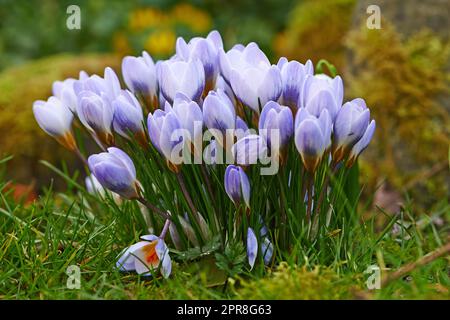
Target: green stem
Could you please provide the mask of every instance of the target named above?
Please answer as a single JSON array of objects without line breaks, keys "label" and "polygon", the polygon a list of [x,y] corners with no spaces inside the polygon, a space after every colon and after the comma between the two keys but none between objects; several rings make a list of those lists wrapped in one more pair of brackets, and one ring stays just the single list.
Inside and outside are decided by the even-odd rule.
[{"label": "green stem", "polygon": [[142,197],[140,197],[136,199],[150,210],[159,215],[164,219],[167,220],[171,220],[170,216],[165,212],[154,205],[144,198]]},{"label": "green stem", "polygon": [[184,179],[181,173],[177,173],[176,176],[183,194],[193,215],[196,217],[197,217],[197,210],[195,207],[191,197],[190,196],[185,184]]},{"label": "green stem", "polygon": [[314,176],[315,175],[311,174],[308,179],[308,199],[306,216],[307,222],[309,222],[311,218],[312,204],[312,192],[313,186]]}]

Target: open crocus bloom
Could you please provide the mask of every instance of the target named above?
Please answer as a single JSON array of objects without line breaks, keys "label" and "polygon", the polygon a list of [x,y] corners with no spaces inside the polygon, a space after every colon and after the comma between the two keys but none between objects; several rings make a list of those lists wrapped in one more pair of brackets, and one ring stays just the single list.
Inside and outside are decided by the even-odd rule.
[{"label": "open crocus bloom", "polygon": [[141,237],[141,241],[132,245],[125,250],[121,254],[116,264],[120,271],[135,271],[139,274],[145,275],[147,276],[152,274],[159,268],[164,278],[166,278],[170,276],[172,266],[168,248],[163,239],[160,238],[154,235],[146,235]]}]

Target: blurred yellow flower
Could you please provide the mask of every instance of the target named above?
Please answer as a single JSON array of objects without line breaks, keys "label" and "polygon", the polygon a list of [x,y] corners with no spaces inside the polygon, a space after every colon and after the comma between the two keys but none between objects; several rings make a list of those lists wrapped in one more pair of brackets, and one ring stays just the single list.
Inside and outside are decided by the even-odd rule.
[{"label": "blurred yellow flower", "polygon": [[159,9],[151,7],[140,8],[131,12],[129,19],[129,29],[134,32],[141,31],[148,28],[158,28],[162,27],[166,28],[169,27],[173,28],[177,24],[183,24],[190,28],[193,31],[198,32],[207,31],[212,25],[211,18],[206,12],[195,7],[189,4],[178,4],[168,13]]},{"label": "blurred yellow flower", "polygon": [[162,11],[158,9],[150,7],[145,7],[147,8],[142,8],[135,10],[130,14],[129,21],[129,28],[135,32],[143,30],[147,28],[156,27],[163,26],[161,25],[166,25],[169,19],[166,14]]},{"label": "blurred yellow flower", "polygon": [[168,55],[172,53],[174,48],[176,39],[176,35],[174,31],[169,29],[164,30],[157,30],[150,34],[150,35],[145,42],[144,46],[145,50],[146,50],[152,54],[157,55]]},{"label": "blurred yellow flower", "polygon": [[143,48],[151,54],[160,57],[172,54],[177,35],[176,30],[183,29],[184,34],[200,34],[209,31],[212,25],[212,20],[208,13],[189,4],[177,4],[169,10],[162,10],[152,6],[142,7],[134,10],[129,14],[128,25],[126,30],[117,33],[113,39],[113,44],[115,49],[119,54],[124,55],[140,52]]}]

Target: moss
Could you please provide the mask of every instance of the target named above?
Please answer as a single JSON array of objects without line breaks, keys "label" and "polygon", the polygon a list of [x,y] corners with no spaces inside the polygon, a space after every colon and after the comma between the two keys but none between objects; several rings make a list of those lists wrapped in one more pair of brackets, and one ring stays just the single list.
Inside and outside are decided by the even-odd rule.
[{"label": "moss", "polygon": [[235,288],[237,299],[275,299],[339,299],[344,299],[351,298],[350,287],[353,283],[348,282],[343,278],[339,278],[336,273],[324,267],[317,267],[313,270],[309,270],[304,267],[290,266],[286,263],[281,263],[277,268],[266,277],[256,280],[251,281],[242,279],[239,283],[239,288]]},{"label": "moss", "polygon": [[448,196],[448,182],[450,178],[447,169],[447,156],[450,139],[450,116],[445,104],[450,91],[449,82],[448,63],[450,56],[450,43],[425,30],[404,40],[388,21],[383,21],[382,32],[363,27],[350,33],[347,41],[347,45],[353,58],[350,71],[346,76],[347,90],[346,94],[350,97],[363,96],[377,122],[376,136],[366,154],[368,163],[371,168],[373,183],[382,172],[397,189],[411,191],[414,198],[424,205],[431,205],[438,199]]},{"label": "moss", "polygon": [[345,60],[345,50],[344,42],[345,36],[351,25],[352,13],[356,0],[327,0],[319,1],[307,0],[299,3],[291,12],[287,28],[275,38],[274,47],[278,56],[285,56],[291,59],[296,59],[300,61],[305,61],[310,58],[316,64],[320,59],[326,59],[334,64],[339,70],[343,67]]},{"label": "moss", "polygon": [[55,163],[62,159],[73,159],[74,157],[69,154],[52,139],[41,130],[35,121],[32,111],[32,104],[35,100],[44,99],[51,95],[52,81],[62,80],[68,77],[78,77],[79,71],[84,70],[89,73],[96,73],[103,74],[104,67],[109,65],[118,71],[119,61],[117,57],[109,55],[85,55],[79,56],[64,54],[62,55],[52,56],[16,67],[4,70],[0,75],[0,133],[2,137],[0,145],[0,155],[14,155],[14,159],[9,164],[8,177],[18,179],[26,183],[33,178],[39,178],[43,172],[38,163],[39,160],[44,159]]}]

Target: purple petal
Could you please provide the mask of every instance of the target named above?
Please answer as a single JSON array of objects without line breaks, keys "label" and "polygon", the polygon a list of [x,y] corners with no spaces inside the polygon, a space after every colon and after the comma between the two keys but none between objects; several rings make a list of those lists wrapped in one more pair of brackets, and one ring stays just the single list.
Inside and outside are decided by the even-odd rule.
[{"label": "purple petal", "polygon": [[254,232],[252,228],[248,228],[247,233],[247,255],[249,264],[252,270],[255,263],[258,251],[258,244],[257,239]]}]

